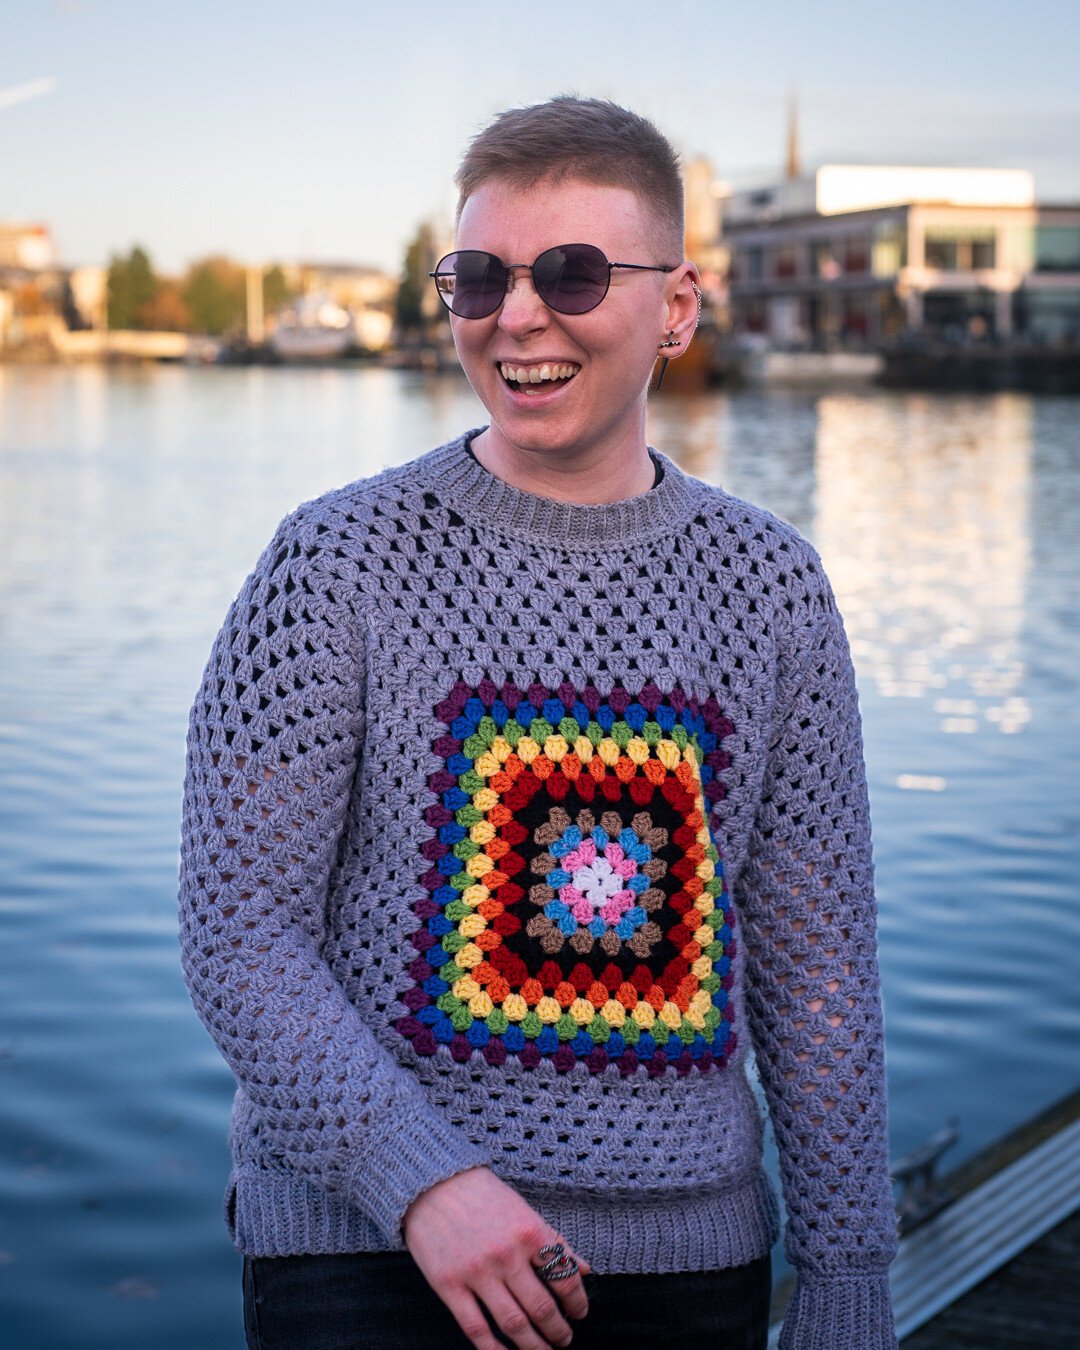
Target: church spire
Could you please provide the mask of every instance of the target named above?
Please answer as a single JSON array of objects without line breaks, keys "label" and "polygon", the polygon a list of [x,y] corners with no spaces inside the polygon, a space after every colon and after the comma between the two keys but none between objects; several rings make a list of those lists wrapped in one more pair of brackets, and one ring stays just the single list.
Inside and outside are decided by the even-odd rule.
[{"label": "church spire", "polygon": [[793,179],[800,177],[801,173],[798,138],[798,116],[796,92],[794,87],[789,94],[788,107],[786,178]]}]

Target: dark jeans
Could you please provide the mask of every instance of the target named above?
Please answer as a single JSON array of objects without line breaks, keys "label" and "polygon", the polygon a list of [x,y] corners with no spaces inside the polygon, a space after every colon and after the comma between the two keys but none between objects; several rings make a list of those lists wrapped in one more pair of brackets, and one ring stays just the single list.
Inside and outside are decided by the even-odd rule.
[{"label": "dark jeans", "polygon": [[[407,1252],[244,1259],[244,1319],[248,1350],[469,1350],[470,1345]],[[765,1350],[771,1285],[770,1261],[767,1256],[747,1265],[722,1271],[659,1275],[589,1275],[585,1281],[590,1304],[588,1316],[574,1327],[573,1350]]]}]

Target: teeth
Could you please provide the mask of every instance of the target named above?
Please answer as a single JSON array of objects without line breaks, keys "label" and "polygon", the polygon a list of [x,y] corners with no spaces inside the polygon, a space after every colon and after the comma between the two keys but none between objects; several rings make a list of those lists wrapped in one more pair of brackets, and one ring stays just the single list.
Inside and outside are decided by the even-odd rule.
[{"label": "teeth", "polygon": [[539,366],[527,367],[518,367],[505,363],[500,363],[499,368],[504,379],[522,384],[537,384],[545,381],[569,379],[578,373],[579,367],[571,363],[563,363],[557,364],[545,363]]}]

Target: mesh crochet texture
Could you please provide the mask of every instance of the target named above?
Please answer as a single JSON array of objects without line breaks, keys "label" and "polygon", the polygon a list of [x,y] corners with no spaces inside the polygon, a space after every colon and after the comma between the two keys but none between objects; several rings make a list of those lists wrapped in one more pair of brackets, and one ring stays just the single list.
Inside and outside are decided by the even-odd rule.
[{"label": "mesh crochet texture", "polygon": [[[760,1173],[760,1125],[742,1067],[750,1029],[779,1144],[790,1256],[802,1279],[784,1344],[792,1350],[876,1350],[893,1344],[884,1270],[896,1244],[886,1165],[885,1103],[868,812],[854,683],[843,628],[816,554],[790,527],[663,462],[663,482],[638,499],[596,508],[531,498],[485,473],[459,442],[303,506],[284,521],[226,616],[191,714],[181,867],[181,924],[185,973],[196,1008],[237,1077],[229,1216],[238,1245],[255,1254],[400,1247],[400,1218],[413,1198],[440,1178],[485,1163],[516,1186],[602,1270],[695,1269],[742,1262],[768,1249],[774,1219]],[[507,690],[535,707],[507,742]],[[501,947],[526,965],[508,972],[491,964]],[[532,785],[503,816],[491,812],[526,780]],[[536,719],[528,765],[515,751]],[[518,874],[499,867],[518,848]]]}]

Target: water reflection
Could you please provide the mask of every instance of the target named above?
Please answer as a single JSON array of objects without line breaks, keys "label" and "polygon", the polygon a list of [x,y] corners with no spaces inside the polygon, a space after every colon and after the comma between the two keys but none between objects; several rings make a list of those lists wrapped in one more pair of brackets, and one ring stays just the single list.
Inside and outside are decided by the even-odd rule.
[{"label": "water reflection", "polygon": [[815,536],[834,584],[860,674],[885,698],[918,699],[931,696],[941,733],[1021,732],[1032,717],[1022,690],[1025,671],[1020,643],[1031,565],[1029,506],[1032,468],[1031,399],[1007,394],[985,399],[878,398],[832,395],[818,402]]},{"label": "water reflection", "polygon": [[[179,976],[175,934],[176,849],[185,716],[215,628],[276,523],[298,501],[416,454],[484,418],[464,380],[383,371],[14,369],[0,365],[0,848],[6,859],[0,882],[0,973],[8,1016],[0,1015],[0,1188],[8,1221],[0,1255],[18,1277],[3,1309],[11,1344],[100,1350],[226,1350],[239,1327],[238,1269],[220,1221],[231,1076],[192,1012]],[[1076,405],[1066,401],[744,391],[658,399],[650,413],[650,439],[688,470],[787,517],[822,548],[853,638],[864,708],[876,832],[894,1153],[904,1152],[955,1114],[969,1153],[1063,1094],[1075,1081],[1076,838],[1077,636],[1074,542],[1080,530]]]}]

